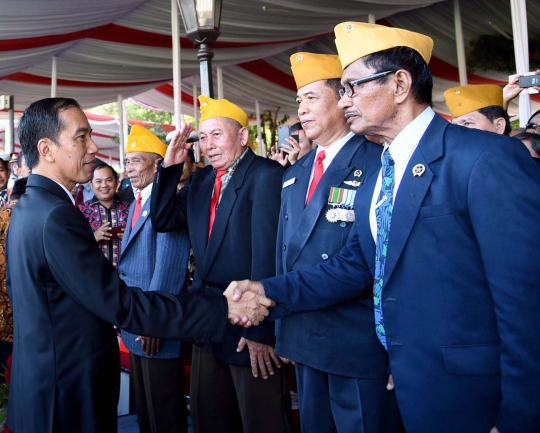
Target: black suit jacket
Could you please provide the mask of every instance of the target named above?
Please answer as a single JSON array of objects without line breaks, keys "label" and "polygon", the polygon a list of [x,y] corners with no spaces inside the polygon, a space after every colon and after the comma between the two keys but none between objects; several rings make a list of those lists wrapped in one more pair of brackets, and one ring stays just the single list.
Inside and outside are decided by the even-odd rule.
[{"label": "black suit jacket", "polygon": [[[222,294],[232,280],[252,279],[257,280],[275,275],[275,256],[276,236],[280,203],[281,181],[284,169],[276,162],[256,156],[250,149],[247,153],[239,164],[223,194],[217,210],[211,237],[208,241],[209,210],[215,177],[214,169],[210,165],[194,173],[187,197],[182,189],[173,200],[176,185],[182,170],[182,164],[166,168],[159,167],[152,193],[151,216],[153,225],[159,232],[183,228],[187,221],[196,265],[192,293]],[[214,354],[221,361],[231,365],[250,366],[248,349],[237,354],[236,349],[241,337],[273,346],[275,341],[273,323],[266,321],[256,327],[245,329],[229,324],[222,343],[213,343]]]},{"label": "black suit jacket", "polygon": [[28,433],[115,432],[117,428],[116,410],[119,393],[119,355],[117,339],[112,324],[136,334],[172,339],[211,340],[223,336],[227,315],[226,301],[222,295],[205,298],[197,296],[181,297],[161,292],[147,292],[126,286],[120,279],[116,270],[103,255],[83,214],[73,205],[65,191],[56,183],[45,177],[33,174],[29,178],[26,192],[14,210],[7,240],[7,265],[8,288],[14,312],[14,346],[8,421],[11,430]]},{"label": "black suit jacket", "polygon": [[[333,207],[327,203],[331,186],[355,191],[363,181],[368,172],[380,170],[382,147],[366,140],[364,136],[353,136],[337,154],[323,176],[309,204],[304,205],[316,152],[312,151],[290,168],[284,175],[277,252],[277,275],[292,271],[310,268],[331,258],[338,253],[346,243],[353,222],[328,222],[325,214]],[[316,311],[299,313],[283,318],[276,323],[277,346],[276,351],[279,355],[325,372],[357,378],[383,378],[387,376],[388,360],[386,352],[376,336],[374,323],[373,298],[371,294],[366,296]]]}]

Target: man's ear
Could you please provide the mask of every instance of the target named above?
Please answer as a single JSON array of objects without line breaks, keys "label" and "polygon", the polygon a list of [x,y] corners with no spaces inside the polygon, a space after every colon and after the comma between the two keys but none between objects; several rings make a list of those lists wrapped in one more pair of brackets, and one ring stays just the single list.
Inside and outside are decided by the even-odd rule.
[{"label": "man's ear", "polygon": [[247,146],[249,141],[249,131],[247,127],[244,127],[239,130],[239,135],[240,141],[243,147]]},{"label": "man's ear", "polygon": [[51,140],[47,138],[43,138],[38,141],[37,147],[39,155],[39,159],[38,164],[42,159],[50,163],[54,163],[55,159],[53,147],[57,147],[57,145]]},{"label": "man's ear", "polygon": [[394,96],[397,104],[404,102],[412,91],[412,77],[410,73],[406,70],[400,69],[392,75],[392,79],[394,84]]},{"label": "man's ear", "polygon": [[506,126],[506,122],[504,118],[500,117],[494,120],[493,123],[495,127],[496,132],[499,134],[504,134],[504,133]]}]

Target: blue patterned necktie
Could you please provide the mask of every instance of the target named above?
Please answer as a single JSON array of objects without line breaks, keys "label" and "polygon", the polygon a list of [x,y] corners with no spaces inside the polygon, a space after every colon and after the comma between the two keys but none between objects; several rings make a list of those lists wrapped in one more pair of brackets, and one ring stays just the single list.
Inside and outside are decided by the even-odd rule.
[{"label": "blue patterned necktie", "polygon": [[375,213],[377,225],[375,268],[374,285],[374,307],[376,331],[378,337],[385,348],[387,348],[381,297],[384,284],[384,273],[387,254],[393,207],[393,200],[395,179],[394,170],[394,161],[391,156],[388,148],[383,152],[383,157],[381,175],[382,180],[381,187],[381,191],[375,209]]}]

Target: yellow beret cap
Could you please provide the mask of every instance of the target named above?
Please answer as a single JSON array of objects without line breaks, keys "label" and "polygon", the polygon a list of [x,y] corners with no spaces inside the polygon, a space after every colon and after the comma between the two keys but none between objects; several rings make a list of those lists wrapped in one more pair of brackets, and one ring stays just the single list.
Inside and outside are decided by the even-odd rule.
[{"label": "yellow beret cap", "polygon": [[501,87],[497,85],[470,85],[451,88],[444,92],[444,96],[446,104],[451,113],[452,117],[455,118],[489,106],[498,106],[503,107],[503,92]]},{"label": "yellow beret cap", "polygon": [[304,86],[317,81],[338,78],[339,80],[342,76],[342,69],[341,64],[337,55],[316,54],[305,52],[298,52],[290,56],[291,67],[296,84],[298,89]]},{"label": "yellow beret cap", "polygon": [[428,64],[431,57],[433,46],[433,40],[428,36],[402,29],[373,24],[358,22],[345,22],[335,26],[336,44],[339,56],[343,69],[355,61],[361,58],[374,53],[396,47],[403,46],[411,48],[417,51],[424,59]]},{"label": "yellow beret cap", "polygon": [[126,153],[135,152],[139,152],[156,153],[163,157],[164,157],[167,149],[167,146],[153,133],[144,127],[135,124],[132,127],[129,135],[128,136],[126,147]]},{"label": "yellow beret cap", "polygon": [[229,118],[235,120],[244,127],[247,127],[249,122],[247,114],[238,106],[225,99],[216,100],[206,96],[202,95],[198,97],[200,104],[200,123],[209,119],[221,117]]}]

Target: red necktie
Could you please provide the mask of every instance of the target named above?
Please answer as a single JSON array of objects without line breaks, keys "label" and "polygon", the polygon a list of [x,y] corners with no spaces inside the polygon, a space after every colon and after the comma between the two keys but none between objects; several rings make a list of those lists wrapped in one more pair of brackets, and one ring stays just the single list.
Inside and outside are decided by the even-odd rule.
[{"label": "red necktie", "polygon": [[142,198],[142,197],[141,193],[138,193],[138,194],[135,207],[134,209],[131,227],[133,231],[133,229],[135,226],[141,210]]},{"label": "red necktie", "polygon": [[78,185],[77,189],[78,189],[76,197],[75,204],[78,206],[83,204],[84,202],[84,186],[82,185]]},{"label": "red necktie", "polygon": [[227,172],[227,170],[217,170],[214,186],[214,192],[210,204],[210,213],[208,234],[208,238],[210,238],[215,218],[216,210],[218,203],[220,195],[222,183],[221,179]]},{"label": "red necktie", "polygon": [[324,149],[318,153],[316,158],[313,178],[310,185],[308,195],[306,201],[306,206],[311,199],[318,184],[324,173],[324,169],[323,162],[326,156]]}]

